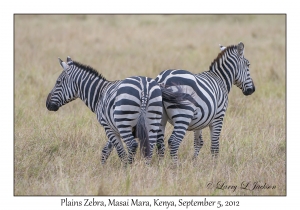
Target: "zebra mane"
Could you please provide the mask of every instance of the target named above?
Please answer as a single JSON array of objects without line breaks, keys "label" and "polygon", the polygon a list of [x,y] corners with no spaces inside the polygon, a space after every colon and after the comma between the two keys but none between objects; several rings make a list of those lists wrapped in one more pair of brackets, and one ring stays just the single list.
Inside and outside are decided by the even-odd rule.
[{"label": "zebra mane", "polygon": [[96,76],[101,78],[105,80],[106,80],[106,78],[96,70],[90,66],[86,65],[76,61],[72,61],[72,64],[81,69]]},{"label": "zebra mane", "polygon": [[232,45],[227,47],[225,47],[227,48],[223,50],[218,54],[217,58],[214,59],[211,64],[209,68],[209,70],[211,70],[214,64],[219,61],[220,57],[221,59],[222,57],[225,53],[226,52],[229,50],[230,50],[237,47],[238,46]]}]

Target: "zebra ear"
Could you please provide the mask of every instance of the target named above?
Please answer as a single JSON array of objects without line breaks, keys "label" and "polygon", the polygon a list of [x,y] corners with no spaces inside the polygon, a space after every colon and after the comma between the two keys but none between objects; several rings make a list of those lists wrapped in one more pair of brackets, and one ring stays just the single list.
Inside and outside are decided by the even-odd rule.
[{"label": "zebra ear", "polygon": [[226,49],[226,47],[225,47],[220,44],[219,45],[221,51],[222,51]]},{"label": "zebra ear", "polygon": [[73,61],[70,56],[67,56],[67,63],[70,65]]},{"label": "zebra ear", "polygon": [[59,58],[58,57],[59,61],[59,62],[63,69],[66,70],[68,68],[68,64],[67,64],[64,62]]},{"label": "zebra ear", "polygon": [[64,62],[59,58],[58,58],[60,64],[63,68],[62,62]]},{"label": "zebra ear", "polygon": [[244,55],[244,44],[241,42],[240,42],[237,47],[238,52],[241,57]]}]

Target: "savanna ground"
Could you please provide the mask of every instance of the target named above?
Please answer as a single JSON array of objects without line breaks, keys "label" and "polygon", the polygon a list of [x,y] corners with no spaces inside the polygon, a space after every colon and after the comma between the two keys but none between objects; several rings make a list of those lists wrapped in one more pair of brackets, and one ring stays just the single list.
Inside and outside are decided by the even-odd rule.
[{"label": "savanna ground", "polygon": [[[285,15],[14,15],[14,155],[14,195],[21,195],[286,195],[286,117],[285,112],[286,82],[286,19]],[[188,132],[179,149],[179,166],[172,167],[168,149],[164,160],[159,162],[155,154],[151,166],[146,166],[138,153],[134,165],[124,168],[114,151],[105,166],[100,163],[101,150],[107,140],[103,129],[97,121],[96,116],[79,99],[64,106],[57,112],[49,112],[45,105],[47,95],[53,87],[61,70],[57,57],[64,59],[69,55],[74,60],[94,67],[109,80],[123,79],[129,76],[142,75],[154,78],[163,70],[172,68],[189,70],[194,73],[205,71],[219,52],[219,43],[226,46],[238,43],[241,40],[245,45],[245,56],[250,62],[251,75],[255,83],[256,91],[253,95],[246,97],[234,86],[229,96],[229,104],[220,139],[220,154],[218,159],[214,161],[210,153],[209,129],[204,130],[204,145],[197,160],[192,163],[193,147],[193,132]],[[276,187],[271,189],[249,190],[239,188],[243,182],[249,184],[248,189],[257,182],[261,185]],[[217,182],[224,185],[237,186],[237,190],[227,189],[217,189]],[[169,124],[166,133],[166,139],[170,136],[172,128]]]}]

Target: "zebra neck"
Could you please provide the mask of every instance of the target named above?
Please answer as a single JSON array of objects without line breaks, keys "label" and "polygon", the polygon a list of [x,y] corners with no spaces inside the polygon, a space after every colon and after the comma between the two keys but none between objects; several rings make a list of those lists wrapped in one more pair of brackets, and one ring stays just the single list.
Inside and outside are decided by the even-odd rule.
[{"label": "zebra neck", "polygon": [[[210,68],[209,72],[213,73],[216,77],[217,82],[225,88],[227,92],[227,94],[229,93],[233,85],[234,77],[235,77],[233,68],[232,67],[232,66],[225,64],[227,63],[222,63],[220,66],[219,62],[215,62],[217,63],[216,65],[212,65],[211,70]],[[228,69],[227,66],[230,66]]]},{"label": "zebra neck", "polygon": [[105,79],[98,76],[94,76],[92,75],[88,77],[87,77],[79,82],[78,86],[79,88],[78,93],[79,91],[79,98],[92,110],[90,111],[96,112],[97,110],[97,106],[98,102],[101,98],[103,90],[111,82],[106,80]]}]

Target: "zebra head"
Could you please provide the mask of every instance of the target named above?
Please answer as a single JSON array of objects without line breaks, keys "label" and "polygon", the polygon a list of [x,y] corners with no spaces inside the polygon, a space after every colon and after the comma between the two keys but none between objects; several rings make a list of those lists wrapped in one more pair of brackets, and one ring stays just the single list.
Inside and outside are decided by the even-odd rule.
[{"label": "zebra head", "polygon": [[59,57],[58,59],[60,64],[63,69],[62,73],[59,76],[52,91],[49,93],[46,102],[46,106],[49,111],[56,111],[63,105],[71,101],[76,99],[78,96],[75,86],[74,86],[71,78],[70,77],[70,66],[73,62],[69,56],[67,59],[67,63],[62,61]]},{"label": "zebra head", "polygon": [[242,90],[243,94],[247,96],[252,94],[255,90],[255,87],[252,79],[250,75],[250,68],[249,70],[250,62],[244,56],[244,45],[241,41],[236,47],[237,51],[237,70],[235,76],[234,84]]}]

